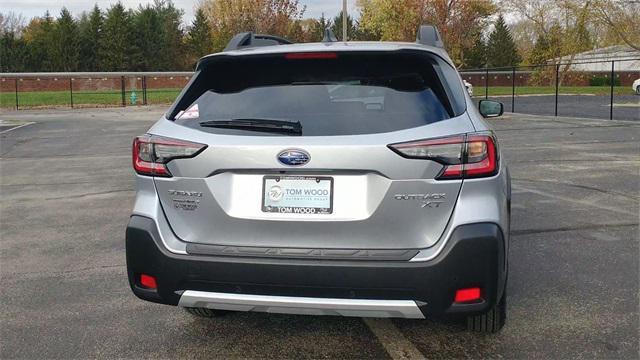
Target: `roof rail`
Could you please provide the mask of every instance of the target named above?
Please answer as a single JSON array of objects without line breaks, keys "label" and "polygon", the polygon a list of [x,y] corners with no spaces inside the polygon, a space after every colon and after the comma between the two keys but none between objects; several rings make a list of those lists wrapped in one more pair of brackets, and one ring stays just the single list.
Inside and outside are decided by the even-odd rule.
[{"label": "roof rail", "polygon": [[286,39],[279,37],[271,35],[263,34],[255,34],[252,32],[243,32],[235,35],[229,42],[223,51],[237,50],[244,48],[266,46],[289,44],[292,44],[292,42]]},{"label": "roof rail", "polygon": [[324,31],[322,42],[336,42],[338,41],[337,38],[333,32],[330,28],[326,28]]},{"label": "roof rail", "polygon": [[444,45],[441,37],[436,27],[432,25],[421,25],[418,30],[416,42],[423,45],[431,46],[435,47],[444,48]]}]

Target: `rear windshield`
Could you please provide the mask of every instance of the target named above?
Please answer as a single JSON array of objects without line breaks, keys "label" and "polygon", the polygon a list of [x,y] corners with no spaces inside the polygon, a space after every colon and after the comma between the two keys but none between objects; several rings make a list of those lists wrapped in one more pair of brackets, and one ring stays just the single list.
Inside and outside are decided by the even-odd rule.
[{"label": "rear windshield", "polygon": [[457,116],[465,111],[462,90],[454,70],[446,62],[434,56],[409,52],[387,53],[332,53],[326,58],[304,58],[288,59],[283,54],[264,56],[220,57],[211,61],[203,67],[175,105],[171,113],[177,123],[215,133],[243,135],[284,135],[275,131],[265,131],[262,127],[202,126],[206,122],[210,123],[241,121],[251,121],[252,126],[261,121],[299,123],[300,132],[294,135],[312,136],[351,135],[389,132],[416,127]]}]

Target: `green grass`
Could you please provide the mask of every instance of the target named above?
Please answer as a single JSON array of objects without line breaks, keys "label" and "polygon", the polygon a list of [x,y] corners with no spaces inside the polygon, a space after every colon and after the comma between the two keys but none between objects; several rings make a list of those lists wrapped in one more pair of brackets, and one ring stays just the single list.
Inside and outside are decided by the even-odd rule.
[{"label": "green grass", "polygon": [[[56,107],[70,107],[71,99],[68,91],[39,91],[35,92],[18,92],[19,108]],[[121,92],[117,90],[112,91],[74,91],[73,98],[74,106],[80,107],[103,106],[121,106],[122,102]],[[171,104],[182,89],[174,88],[166,89],[147,89],[147,104]],[[562,86],[559,90],[559,94],[585,94],[610,95],[610,86],[584,86],[576,87]],[[518,86],[516,90],[516,95],[555,94],[555,88],[551,86],[542,86],[538,87],[528,86]],[[15,92],[0,92],[0,108],[15,108]],[[506,96],[511,95],[513,89],[509,86],[489,86],[489,96]],[[613,95],[631,95],[632,91],[629,86],[615,86]],[[485,97],[485,87],[477,84],[474,88],[474,97]],[[137,99],[136,105],[143,105],[142,90],[136,91]],[[127,105],[131,105],[131,90],[125,92],[125,101]]]},{"label": "green grass", "polygon": [[[559,94],[584,94],[605,95],[609,95],[611,90],[609,86],[561,86],[559,89]],[[540,86],[536,87],[532,86],[516,86],[515,91],[515,95],[540,95],[544,94],[551,95],[555,94],[555,86]],[[488,90],[489,96],[497,96],[512,95],[512,86],[490,86]],[[633,93],[630,86],[614,86],[614,95],[632,95]],[[485,96],[485,87],[480,85],[478,86],[474,86],[474,96]]]},{"label": "green grass", "polygon": [[[39,91],[35,92],[19,92],[18,96],[19,108],[47,107],[70,107],[71,103],[71,96],[69,91]],[[121,106],[122,102],[122,98],[121,91],[73,91],[73,105],[79,107],[86,106]],[[147,89],[147,104],[168,104],[172,103],[182,89],[170,88],[168,89]],[[0,92],[0,107],[5,108],[11,108],[15,107],[15,92]],[[136,91],[137,99],[136,105],[142,105],[143,101],[143,94],[141,90]],[[125,103],[131,106],[131,90],[125,91]]]}]

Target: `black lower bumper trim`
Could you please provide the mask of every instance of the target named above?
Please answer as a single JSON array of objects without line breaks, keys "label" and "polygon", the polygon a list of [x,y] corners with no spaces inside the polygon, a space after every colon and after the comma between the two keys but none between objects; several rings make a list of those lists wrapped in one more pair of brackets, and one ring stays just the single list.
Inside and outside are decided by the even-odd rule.
[{"label": "black lower bumper trim", "polygon": [[258,247],[213,245],[207,244],[189,243],[186,247],[187,254],[200,255],[223,256],[257,257],[274,258],[290,258],[328,260],[375,261],[373,260],[404,261],[409,260],[415,256],[420,251],[413,249],[329,249],[316,248],[312,249],[308,248],[278,248]]},{"label": "black lower bumper trim", "polygon": [[[455,229],[442,252],[434,259],[424,262],[394,261],[360,261],[256,258],[232,256],[182,255],[168,252],[161,242],[156,225],[152,219],[132,215],[126,233],[126,243],[128,275],[132,290],[141,299],[159,303],[178,305],[181,290],[187,290],[283,296],[401,300],[414,300],[420,302],[420,309],[426,316],[448,313],[481,313],[492,307],[502,295],[506,278],[506,262],[504,238],[501,229],[494,223],[484,223],[464,225]],[[472,304],[453,304],[456,289],[480,286],[483,300]],[[139,284],[140,273],[151,275],[157,278],[157,289],[146,289]]]}]

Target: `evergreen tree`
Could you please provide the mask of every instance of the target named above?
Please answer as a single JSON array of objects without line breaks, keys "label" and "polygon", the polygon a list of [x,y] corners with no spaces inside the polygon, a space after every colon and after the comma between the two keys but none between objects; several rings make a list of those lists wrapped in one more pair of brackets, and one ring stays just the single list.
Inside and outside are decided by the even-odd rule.
[{"label": "evergreen tree", "polygon": [[186,37],[186,41],[192,61],[193,62],[197,61],[200,57],[213,52],[213,39],[210,25],[202,8],[198,8],[195,14],[195,17]]},{"label": "evergreen tree", "polygon": [[474,35],[475,39],[473,46],[463,52],[463,63],[465,68],[472,69],[477,69],[482,68],[486,66],[486,45],[482,37],[481,33]]},{"label": "evergreen tree", "polygon": [[28,49],[26,59],[26,68],[32,71],[55,71],[52,60],[54,58],[53,49],[53,38],[54,22],[48,10],[42,18],[34,18],[25,29],[23,36],[28,44]]},{"label": "evergreen tree", "polygon": [[131,70],[142,71],[148,71],[161,70],[165,55],[163,54],[164,48],[164,26],[163,21],[157,9],[148,5],[144,6],[140,5],[134,16],[133,22],[134,28],[134,38],[135,50],[130,54],[132,66]]},{"label": "evergreen tree", "polygon": [[100,65],[103,51],[103,32],[104,18],[100,9],[97,3],[89,14],[83,14],[79,22],[80,54],[80,62],[79,69],[86,71],[101,71]]},{"label": "evergreen tree", "polygon": [[545,35],[541,34],[536,40],[532,49],[527,59],[527,62],[532,65],[542,65],[546,63],[549,58],[550,51],[549,47],[549,43]]},{"label": "evergreen tree", "polygon": [[61,11],[60,16],[55,23],[53,35],[53,46],[52,50],[53,57],[52,61],[54,70],[67,72],[72,71],[77,71],[79,58],[79,44],[78,40],[79,36],[78,26],[68,10],[64,6]]},{"label": "evergreen tree", "polygon": [[502,15],[500,15],[495,24],[495,28],[489,37],[487,44],[487,48],[486,52],[487,56],[487,67],[499,67],[516,66],[522,61],[516,45]]},{"label": "evergreen tree", "polygon": [[[342,41],[343,33],[343,15],[342,10],[339,15],[334,18],[331,25],[331,29],[334,33],[336,37],[339,41]],[[353,40],[358,39],[358,23],[353,20],[352,17],[347,14],[347,34],[348,40]]]},{"label": "evergreen tree", "polygon": [[131,62],[131,57],[135,50],[132,40],[132,24],[130,12],[126,11],[122,3],[119,2],[111,6],[107,12],[104,24],[104,38],[103,47],[105,51],[102,57],[101,71],[123,71],[130,70]]},{"label": "evergreen tree", "polygon": [[162,34],[163,38],[162,43],[162,55],[158,60],[157,70],[175,70],[184,68],[186,55],[184,40],[184,32],[181,24],[184,11],[176,8],[170,0],[155,0],[154,6],[160,17],[163,28]]},{"label": "evergreen tree", "polygon": [[23,72],[28,70],[26,67],[26,62],[28,55],[28,49],[27,44],[20,35],[20,34],[13,30],[2,31],[0,38],[0,72]]}]

